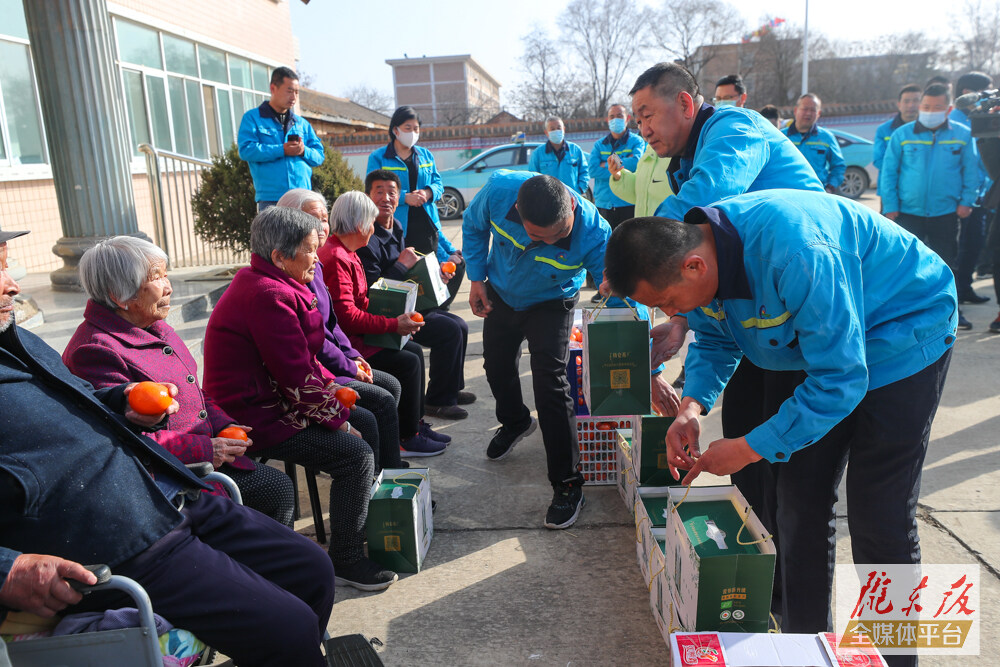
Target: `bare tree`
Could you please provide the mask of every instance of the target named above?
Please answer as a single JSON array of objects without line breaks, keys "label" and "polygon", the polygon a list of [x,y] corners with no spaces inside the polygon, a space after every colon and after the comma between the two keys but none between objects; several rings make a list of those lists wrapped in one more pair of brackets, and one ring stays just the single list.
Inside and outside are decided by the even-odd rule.
[{"label": "bare tree", "polygon": [[719,46],[737,41],[744,31],[745,21],[737,9],[723,0],[666,0],[660,7],[649,12],[651,42],[684,66],[700,81],[702,72],[720,53]]},{"label": "bare tree", "polygon": [[582,77],[589,88],[589,105],[594,116],[604,116],[610,101],[621,93],[624,79],[629,74],[643,44],[646,27],[645,13],[639,10],[635,0],[572,0],[560,16],[559,21],[563,38],[581,60]]},{"label": "bare tree", "polygon": [[962,9],[958,14],[953,16],[953,33],[952,42],[957,45],[952,55],[956,56],[952,68],[958,70],[976,70],[994,74],[1000,73],[1000,1],[986,2],[982,0],[966,0]]},{"label": "bare tree", "polygon": [[524,118],[539,120],[552,115],[564,118],[585,115],[586,97],[582,92],[586,89],[577,79],[576,75],[566,66],[566,54],[560,51],[555,40],[543,29],[536,26],[532,32],[522,38],[523,53],[520,59],[520,67],[526,76],[512,93],[512,103]]},{"label": "bare tree", "polygon": [[393,95],[377,88],[361,84],[348,89],[342,95],[359,105],[386,115],[391,115],[395,108],[395,101]]}]

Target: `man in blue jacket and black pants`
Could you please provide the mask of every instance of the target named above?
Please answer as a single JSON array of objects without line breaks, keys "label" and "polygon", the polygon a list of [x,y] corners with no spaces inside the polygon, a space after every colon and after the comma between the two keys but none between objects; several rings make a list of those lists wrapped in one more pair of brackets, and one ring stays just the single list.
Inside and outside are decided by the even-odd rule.
[{"label": "man in blue jacket and black pants", "polygon": [[799,149],[813,168],[828,193],[835,193],[843,181],[846,165],[836,137],[832,132],[817,125],[821,112],[821,102],[819,97],[813,93],[806,93],[800,97],[794,109],[794,121],[782,131]]},{"label": "man in blue jacket and black pants", "polygon": [[[687,379],[679,412],[667,435],[668,465],[687,470],[686,485],[702,472],[727,476],[763,458],[775,463],[778,526],[782,539],[778,552],[784,588],[782,630],[798,634],[829,631],[836,542],[833,532],[838,485],[847,465],[848,517],[855,564],[908,564],[921,562],[915,513],[928,439],[949,364],[957,326],[957,299],[953,276],[944,261],[909,233],[857,202],[813,192],[774,190],[741,195],[688,211],[682,222],[658,218],[630,220],[615,231],[607,247],[606,276],[613,291],[670,314],[685,313],[697,336],[687,355]],[[766,369],[804,371],[805,379],[775,415],[753,430],[701,446],[699,420],[712,406],[744,354]],[[915,665],[915,656],[886,656],[889,665]]]},{"label": "man in blue jacket and black pants", "polygon": [[[543,525],[551,529],[564,529],[574,524],[584,503],[575,425],[574,403],[569,391],[566,369],[574,308],[587,271],[597,280],[603,275],[605,246],[611,229],[592,204],[554,178],[523,171],[501,170],[494,173],[467,208],[463,223],[463,240],[470,281],[470,304],[475,315],[485,318],[483,333],[484,368],[496,403],[496,415],[501,426],[487,448],[487,458],[496,461],[504,459],[516,444],[535,430],[536,424],[522,398],[518,365],[522,341],[527,340],[530,354],[533,392],[547,458],[548,478],[555,492]],[[678,399],[659,371],[652,378],[653,405],[664,414],[674,414]]]},{"label": "man in blue jacket and black pants", "polygon": [[258,212],[275,204],[288,191],[295,188],[312,189],[312,168],[320,166],[326,157],[323,145],[308,122],[293,111],[298,98],[299,86],[297,73],[286,67],[278,67],[272,74],[270,84],[271,97],[257,108],[248,110],[242,117],[237,139],[240,158],[248,163],[254,184]]}]

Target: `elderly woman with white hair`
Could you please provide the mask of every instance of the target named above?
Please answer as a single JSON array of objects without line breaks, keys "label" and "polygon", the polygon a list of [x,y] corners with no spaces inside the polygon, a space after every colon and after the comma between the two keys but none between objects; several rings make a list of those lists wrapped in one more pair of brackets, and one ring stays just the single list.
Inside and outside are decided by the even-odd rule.
[{"label": "elderly woman with white hair", "polygon": [[[399,382],[390,374],[374,369],[352,345],[338,323],[324,279],[322,262],[317,261],[314,268],[315,274],[307,286],[317,296],[317,307],[322,315],[325,331],[325,340],[316,358],[335,376],[338,383],[353,389],[360,395],[349,420],[374,449],[376,473],[383,468],[397,468],[404,464],[400,460],[398,411],[401,389]],[[324,196],[317,192],[296,187],[286,193],[277,201],[277,206],[298,209],[318,219],[320,223],[319,246],[323,246],[329,234],[327,204]]]},{"label": "elderly woman with white hair", "polygon": [[254,428],[252,453],[321,470],[331,475],[330,502],[330,554],[338,582],[366,591],[383,590],[399,578],[364,556],[365,525],[374,470],[373,450],[348,420],[350,410],[337,399],[337,379],[316,358],[325,340],[325,330],[316,295],[307,286],[315,274],[319,220],[301,211],[285,207],[271,207],[257,214],[250,226],[251,265],[240,270],[211,313],[205,336],[205,388],[223,409]]},{"label": "elderly woman with white hair", "polygon": [[331,235],[318,252],[324,267],[324,276],[337,319],[353,346],[376,368],[392,375],[400,382],[402,390],[398,409],[401,457],[428,457],[443,453],[450,438],[434,432],[420,419],[424,413],[424,369],[422,348],[411,340],[400,350],[380,348],[364,342],[364,334],[395,333],[405,335],[417,333],[424,324],[412,318],[415,313],[403,313],[396,317],[388,317],[367,313],[369,302],[366,275],[357,251],[366,246],[374,232],[374,220],[379,210],[366,194],[354,190],[342,194],[333,205],[330,215]]},{"label": "elderly woman with white hair", "polygon": [[244,504],[288,526],[292,525],[294,499],[292,482],[282,471],[263,465],[257,465],[243,454],[252,442],[221,436],[225,428],[239,424],[202,391],[198,383],[196,362],[179,336],[165,320],[170,309],[172,289],[168,274],[168,257],[162,250],[146,240],[129,236],[118,236],[101,241],[82,256],[79,266],[81,282],[89,297],[81,323],[64,351],[63,360],[71,372],[99,388],[144,381],[167,382],[177,386],[179,411],[167,417],[163,428],[146,434],[185,463],[209,462],[233,479],[240,489]]}]

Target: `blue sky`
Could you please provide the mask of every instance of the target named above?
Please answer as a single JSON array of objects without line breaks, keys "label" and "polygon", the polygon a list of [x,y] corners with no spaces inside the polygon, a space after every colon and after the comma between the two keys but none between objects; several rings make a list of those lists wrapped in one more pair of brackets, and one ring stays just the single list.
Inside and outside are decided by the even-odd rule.
[{"label": "blue sky", "polygon": [[[372,6],[329,0],[312,0],[307,6],[299,0],[290,0],[293,28],[299,43],[299,67],[314,78],[313,87],[337,95],[356,85],[368,85],[392,93],[391,68],[383,62],[392,58],[447,55],[469,53],[502,83],[501,98],[517,84],[521,76],[516,62],[521,53],[520,37],[537,24],[546,28],[554,35],[558,34],[557,19],[568,0],[506,0],[502,3],[475,0],[383,0]],[[943,8],[939,14],[917,11],[900,11],[900,3],[868,0],[810,0],[809,5],[809,27],[837,40],[860,40],[906,30],[939,30],[947,11]],[[805,0],[732,0],[751,24],[756,25],[764,15],[773,15],[801,24],[805,14]],[[661,60],[663,54],[651,54],[648,64]],[[659,4],[644,0],[639,0],[643,5]]]}]

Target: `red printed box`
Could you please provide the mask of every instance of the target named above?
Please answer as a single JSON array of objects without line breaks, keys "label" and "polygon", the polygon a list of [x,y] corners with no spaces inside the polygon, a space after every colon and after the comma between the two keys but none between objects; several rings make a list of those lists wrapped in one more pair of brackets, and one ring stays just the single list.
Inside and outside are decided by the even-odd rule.
[{"label": "red printed box", "polygon": [[617,483],[618,475],[617,457],[618,453],[618,429],[632,429],[634,416],[578,417],[576,419],[578,444],[580,452],[580,462],[579,467],[586,484],[599,485],[613,485]]}]

